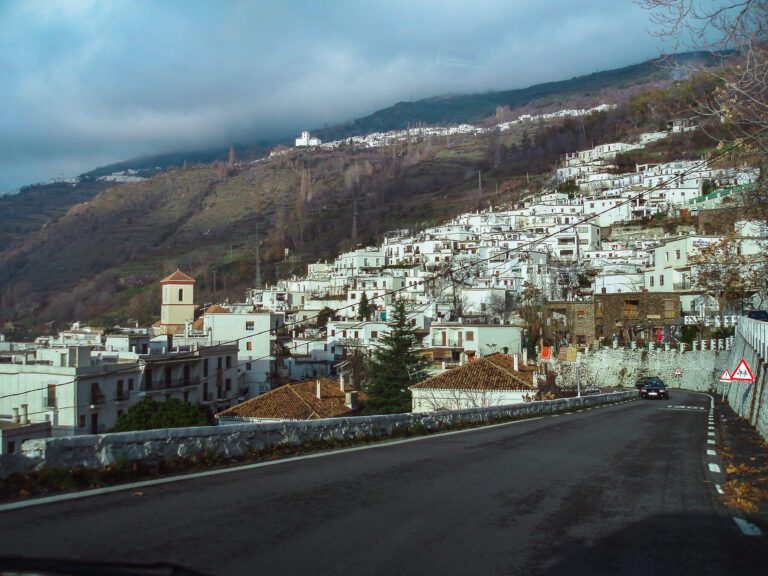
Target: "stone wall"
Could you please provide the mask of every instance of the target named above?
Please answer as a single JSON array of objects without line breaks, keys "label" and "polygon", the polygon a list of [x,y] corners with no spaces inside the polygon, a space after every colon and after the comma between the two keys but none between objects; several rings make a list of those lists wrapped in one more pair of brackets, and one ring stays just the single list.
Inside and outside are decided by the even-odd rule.
[{"label": "stone wall", "polygon": [[[655,348],[650,351],[647,347],[634,349],[626,348],[602,348],[596,351],[589,351],[578,354],[579,379],[582,386],[621,386],[632,389],[637,379],[642,376],[659,376],[670,388],[683,388],[692,390],[705,391],[714,386],[727,363],[729,350],[690,350],[683,352],[678,349]],[[574,365],[556,361],[552,361],[547,368],[557,372],[557,384],[569,386],[575,383]],[[679,379],[673,375],[678,367],[683,373]]]},{"label": "stone wall", "polygon": [[634,390],[615,393],[512,405],[419,414],[407,414],[266,423],[248,423],[211,427],[183,428],[31,440],[22,444],[22,455],[7,459],[0,458],[0,477],[25,470],[47,468],[70,468],[76,466],[99,468],[118,462],[157,462],[170,458],[187,459],[207,451],[225,457],[235,459],[256,451],[321,442],[347,442],[382,439],[424,429],[435,430],[459,424],[481,424],[501,420],[527,418],[602,404],[612,403],[638,397]]}]

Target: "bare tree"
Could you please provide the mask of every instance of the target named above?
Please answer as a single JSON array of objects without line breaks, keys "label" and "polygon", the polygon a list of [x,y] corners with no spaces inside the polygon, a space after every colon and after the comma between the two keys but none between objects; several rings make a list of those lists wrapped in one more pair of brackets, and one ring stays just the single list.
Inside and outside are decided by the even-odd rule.
[{"label": "bare tree", "polygon": [[[716,80],[716,88],[700,101],[697,112],[716,121],[717,125],[726,129],[732,143],[739,145],[735,153],[743,160],[748,160],[757,165],[765,172],[768,149],[768,0],[731,0],[720,2],[705,0],[634,0],[641,6],[651,11],[651,20],[657,27],[655,34],[669,41],[675,50],[685,47],[716,52],[722,55],[730,55],[735,51],[739,57],[730,59],[722,69],[710,68],[702,71]],[[746,192],[743,199],[755,217],[768,222],[768,192],[765,181],[762,177],[757,185]]]}]

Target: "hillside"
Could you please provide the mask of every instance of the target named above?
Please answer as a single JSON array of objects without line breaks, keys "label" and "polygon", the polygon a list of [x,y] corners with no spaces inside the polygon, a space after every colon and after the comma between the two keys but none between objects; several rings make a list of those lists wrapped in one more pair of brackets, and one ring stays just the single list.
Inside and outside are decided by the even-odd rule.
[{"label": "hillside", "polygon": [[[256,246],[260,241],[261,277],[268,281],[305,271],[307,263],[332,256],[351,247],[353,215],[357,211],[357,243],[377,242],[387,230],[406,227],[419,228],[439,223],[461,212],[515,201],[522,193],[543,187],[562,153],[628,136],[656,123],[677,109],[687,109],[687,86],[670,90],[656,89],[651,104],[640,96],[612,110],[577,119],[518,124],[508,131],[425,137],[414,143],[397,142],[384,147],[355,149],[346,145],[334,150],[296,149],[270,159],[251,162],[245,159],[232,166],[220,162],[168,170],[145,181],[115,186],[102,191],[82,185],[57,192],[64,195],[54,209],[29,202],[17,233],[6,232],[8,240],[0,246],[0,321],[22,322],[37,333],[50,321],[84,320],[107,326],[133,319],[148,323],[159,313],[158,279],[178,266],[197,278],[196,301],[202,302],[242,297],[244,289],[255,284]],[[40,191],[29,191],[15,198],[33,199]],[[478,174],[482,174],[482,191],[478,187]],[[76,197],[79,187],[85,199]]]}]

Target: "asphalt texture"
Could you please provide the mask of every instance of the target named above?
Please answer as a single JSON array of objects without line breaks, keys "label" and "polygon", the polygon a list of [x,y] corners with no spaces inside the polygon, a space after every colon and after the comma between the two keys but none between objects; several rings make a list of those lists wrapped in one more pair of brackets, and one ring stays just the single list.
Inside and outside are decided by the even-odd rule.
[{"label": "asphalt texture", "polygon": [[150,487],[0,513],[0,555],[137,562],[168,561],[212,575],[249,574],[512,574],[573,575],[766,574],[768,543],[766,536],[744,536],[716,495],[714,483],[723,480],[708,470],[707,418],[710,398],[701,394],[673,391],[671,400],[640,400],[596,409],[344,453]]}]

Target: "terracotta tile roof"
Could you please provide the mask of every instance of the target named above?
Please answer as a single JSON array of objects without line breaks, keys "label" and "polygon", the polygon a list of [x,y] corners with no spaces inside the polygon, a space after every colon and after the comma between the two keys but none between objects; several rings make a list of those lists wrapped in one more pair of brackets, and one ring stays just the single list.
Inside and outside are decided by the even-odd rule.
[{"label": "terracotta tile roof", "polygon": [[519,370],[515,372],[512,357],[501,353],[496,353],[465,364],[459,367],[429,378],[410,387],[412,389],[497,390],[533,390],[533,369],[521,366]]},{"label": "terracotta tile roof", "polygon": [[[310,420],[343,416],[356,412],[345,405],[345,393],[341,391],[339,382],[324,378],[316,378],[291,384],[287,384],[260,396],[251,399],[218,413],[216,417],[233,417],[251,419]],[[316,393],[318,380],[321,388],[320,399]]]},{"label": "terracotta tile roof", "polygon": [[196,281],[192,278],[186,274],[177,269],[177,270],[170,275],[165,278],[161,280],[161,283],[168,282],[182,282],[195,283]]},{"label": "terracotta tile roof", "polygon": [[204,317],[206,314],[223,313],[229,313],[232,311],[228,308],[217,304],[213,304],[206,309],[201,316],[194,321],[192,325],[192,329],[196,331],[201,331],[204,327]]}]

